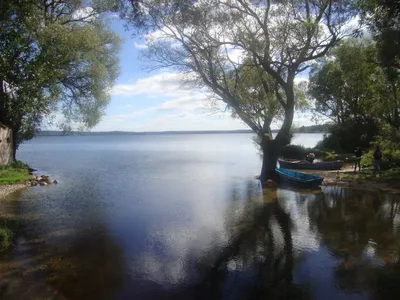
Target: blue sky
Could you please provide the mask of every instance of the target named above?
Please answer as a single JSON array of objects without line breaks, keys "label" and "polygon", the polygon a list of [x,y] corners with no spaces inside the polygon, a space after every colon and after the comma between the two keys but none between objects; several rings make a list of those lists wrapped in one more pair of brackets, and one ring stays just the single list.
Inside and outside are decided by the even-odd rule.
[{"label": "blue sky", "polygon": [[[217,113],[210,108],[211,102],[205,95],[193,90],[182,87],[178,74],[171,70],[160,70],[150,73],[143,70],[145,62],[139,59],[140,51],[144,43],[138,38],[133,38],[132,33],[125,30],[122,22],[117,19],[112,19],[111,28],[123,38],[122,48],[120,54],[120,75],[114,86],[110,103],[102,120],[92,131],[158,131],[181,130],[222,130],[249,129],[244,123],[237,119],[232,119],[229,113]],[[295,125],[308,125],[313,124],[310,116],[296,116]]]}]

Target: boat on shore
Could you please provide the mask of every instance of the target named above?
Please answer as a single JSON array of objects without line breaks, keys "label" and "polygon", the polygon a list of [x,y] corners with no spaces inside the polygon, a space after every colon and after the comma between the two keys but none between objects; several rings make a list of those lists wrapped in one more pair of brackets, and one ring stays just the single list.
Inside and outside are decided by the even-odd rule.
[{"label": "boat on shore", "polygon": [[276,168],[276,172],[282,182],[285,182],[289,184],[294,186],[308,188],[313,187],[317,187],[322,184],[322,182],[324,178],[316,175],[308,174],[294,171],[281,168]]},{"label": "boat on shore", "polygon": [[343,161],[319,162],[315,162],[311,163],[307,161],[303,160],[292,160],[286,159],[284,160],[279,160],[279,164],[280,168],[287,169],[292,169],[313,170],[340,170],[344,163]]}]

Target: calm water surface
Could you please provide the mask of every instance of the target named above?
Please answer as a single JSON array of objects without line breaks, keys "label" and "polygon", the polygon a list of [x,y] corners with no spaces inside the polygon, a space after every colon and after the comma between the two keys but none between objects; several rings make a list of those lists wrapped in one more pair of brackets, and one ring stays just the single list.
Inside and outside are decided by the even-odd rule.
[{"label": "calm water surface", "polygon": [[[59,185],[30,188],[1,202],[1,216],[16,233],[16,245],[0,259],[0,299],[41,299],[49,287],[59,290],[68,299],[347,299],[397,299],[400,291],[400,228],[399,199],[393,195],[328,188],[300,191],[284,189],[262,189],[254,177],[259,172],[260,160],[249,134],[230,134],[200,135],[167,135],[40,137],[21,146],[18,158],[61,181]],[[318,142],[316,135],[295,137],[307,147]]]}]

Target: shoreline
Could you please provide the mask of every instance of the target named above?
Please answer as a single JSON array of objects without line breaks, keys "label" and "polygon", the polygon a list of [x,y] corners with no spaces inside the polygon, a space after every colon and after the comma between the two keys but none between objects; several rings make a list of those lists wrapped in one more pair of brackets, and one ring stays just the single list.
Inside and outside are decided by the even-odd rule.
[{"label": "shoreline", "polygon": [[21,189],[23,189],[29,187],[26,183],[19,183],[19,184],[1,185],[0,186],[0,200],[5,198],[7,196]]},{"label": "shoreline", "polygon": [[354,166],[346,166],[339,170],[331,170],[327,171],[319,170],[296,170],[305,173],[322,176],[324,179],[322,186],[330,186],[337,187],[348,188],[356,190],[371,191],[377,191],[399,195],[400,195],[400,185],[393,186],[390,182],[380,182],[375,178],[359,178],[361,174],[362,177],[369,174],[364,172],[358,173],[354,173]]}]

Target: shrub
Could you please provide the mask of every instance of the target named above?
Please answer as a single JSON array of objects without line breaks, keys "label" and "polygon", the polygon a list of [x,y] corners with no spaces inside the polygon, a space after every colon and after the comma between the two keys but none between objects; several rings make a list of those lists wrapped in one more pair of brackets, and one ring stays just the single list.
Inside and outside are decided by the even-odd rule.
[{"label": "shrub", "polygon": [[336,125],[331,126],[328,134],[324,134],[324,139],[317,144],[316,148],[323,150],[334,150],[341,153],[346,152],[352,153],[357,146],[359,146],[364,149],[369,148],[371,143],[378,131],[378,128],[375,122],[370,121],[368,122],[362,122],[359,120],[349,120],[346,124]]},{"label": "shrub", "polygon": [[29,166],[21,161],[17,161],[19,160],[15,161],[10,165],[14,168],[19,169],[27,169],[28,167]]},{"label": "shrub", "polygon": [[291,145],[291,144],[284,147],[283,148],[281,152],[281,157],[296,159],[305,159],[306,155],[313,151],[310,149],[300,145]]},{"label": "shrub", "polygon": [[[382,155],[381,168],[386,170],[389,169],[400,167],[400,150],[396,149],[397,150],[383,149],[382,151]],[[367,164],[365,165],[373,167],[373,155],[374,149],[373,149],[369,151],[363,156],[362,164]]]},{"label": "shrub", "polygon": [[400,167],[400,130],[393,127],[388,124],[381,124],[379,131],[379,134],[375,137],[375,141],[373,143],[373,148],[366,154],[365,158],[367,163],[373,166],[373,154],[376,144],[380,146],[382,153],[382,158],[381,165],[382,169],[390,169]]}]

